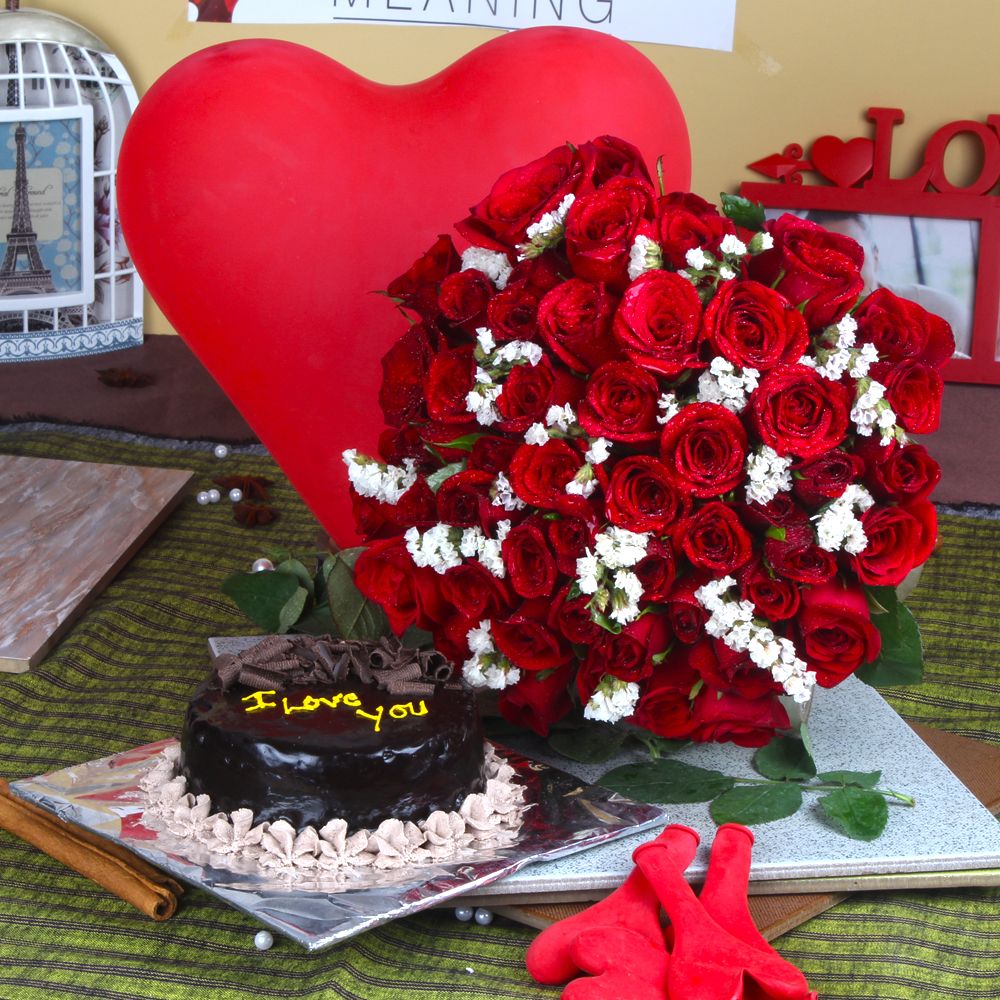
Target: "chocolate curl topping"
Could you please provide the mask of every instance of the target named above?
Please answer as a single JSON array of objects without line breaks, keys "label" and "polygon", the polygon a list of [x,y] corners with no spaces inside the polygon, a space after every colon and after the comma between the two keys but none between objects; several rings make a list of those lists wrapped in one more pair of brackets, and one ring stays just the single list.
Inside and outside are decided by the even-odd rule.
[{"label": "chocolate curl topping", "polygon": [[394,694],[430,695],[436,686],[448,684],[453,674],[453,667],[440,652],[403,648],[396,637],[383,637],[378,643],[300,635],[295,637],[270,636],[238,654],[222,654],[213,660],[213,673],[225,691],[237,683],[260,691],[313,684],[344,682],[351,674],[364,684],[376,684],[378,688]]}]

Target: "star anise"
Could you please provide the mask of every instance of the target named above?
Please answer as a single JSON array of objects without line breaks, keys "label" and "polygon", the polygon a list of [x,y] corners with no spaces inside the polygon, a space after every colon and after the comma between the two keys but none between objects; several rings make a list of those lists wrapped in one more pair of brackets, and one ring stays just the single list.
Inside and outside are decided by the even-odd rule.
[{"label": "star anise", "polygon": [[124,368],[110,368],[97,370],[98,379],[105,385],[114,388],[141,388],[153,384],[155,380],[151,374],[137,372],[129,367]]},{"label": "star anise", "polygon": [[246,527],[269,524],[277,519],[279,514],[275,508],[267,504],[254,502],[249,502],[244,500],[234,504],[233,509],[234,519],[240,524]]},{"label": "star anise", "polygon": [[252,476],[229,475],[216,478],[212,481],[225,492],[235,489],[240,489],[245,500],[265,501],[269,499],[268,487],[272,486],[274,482],[264,477]]}]

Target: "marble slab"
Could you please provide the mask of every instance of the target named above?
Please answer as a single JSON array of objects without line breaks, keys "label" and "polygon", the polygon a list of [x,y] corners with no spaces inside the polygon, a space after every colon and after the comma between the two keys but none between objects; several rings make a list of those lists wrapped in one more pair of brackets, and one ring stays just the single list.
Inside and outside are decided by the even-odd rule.
[{"label": "marble slab", "polygon": [[[916,797],[915,808],[890,802],[888,828],[873,842],[849,839],[826,821],[817,803],[818,795],[806,794],[804,807],[791,818],[756,826],[750,892],[759,894],[972,885],[1000,885],[1000,824],[876,690],[852,677],[833,690],[819,690],[808,720],[818,770],[883,771],[880,786]],[[621,883],[632,867],[631,853],[649,835],[625,838],[564,859],[533,865],[475,894],[475,901],[499,906],[538,899],[567,900],[595,898]],[[627,751],[600,765],[582,765],[553,754],[543,740],[526,733],[522,738],[504,740],[520,752],[595,784],[610,768],[647,758],[643,750]],[[727,744],[689,745],[675,755],[678,760],[740,776],[759,777],[750,765],[753,751]],[[664,806],[668,822],[685,824],[699,831],[703,843],[687,874],[694,883],[704,878],[714,827],[707,803]],[[209,653],[236,651],[258,641],[260,637],[210,638]]]},{"label": "marble slab", "polygon": [[194,474],[190,471],[0,455],[0,559],[4,584],[0,591],[0,671],[22,672],[37,664],[177,505]]}]

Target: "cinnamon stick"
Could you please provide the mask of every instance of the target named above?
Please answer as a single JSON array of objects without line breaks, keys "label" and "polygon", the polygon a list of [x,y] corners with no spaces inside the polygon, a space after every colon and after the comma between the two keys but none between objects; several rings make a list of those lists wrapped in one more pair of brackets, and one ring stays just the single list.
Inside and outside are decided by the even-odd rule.
[{"label": "cinnamon stick", "polygon": [[183,886],[124,847],[86,829],[64,821],[53,814],[12,794],[6,781],[0,777],[0,827],[30,844],[116,895],[153,919],[159,921],[167,920],[174,914]]}]

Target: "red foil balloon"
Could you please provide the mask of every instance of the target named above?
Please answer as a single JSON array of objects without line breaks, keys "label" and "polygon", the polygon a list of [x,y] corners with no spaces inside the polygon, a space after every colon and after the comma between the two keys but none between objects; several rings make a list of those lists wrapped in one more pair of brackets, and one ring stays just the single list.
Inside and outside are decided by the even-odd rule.
[{"label": "red foil balloon", "polygon": [[400,87],[374,83],[309,48],[275,40],[240,40],[199,51],[169,70],[145,95],[126,132],[119,161],[118,192],[122,226],[136,265],[157,304],[247,420],[332,538],[343,546],[356,540],[341,452],[350,446],[372,453],[383,421],[377,402],[381,356],[407,326],[386,298],[376,294],[479,200],[502,172],[540,156],[558,144],[610,134],[629,140],[653,160],[663,153],[666,190],[686,190],[690,180],[690,149],[684,118],[673,91],[656,66],[630,45],[600,33],[566,27],[516,31],[487,42],[428,80]]}]

